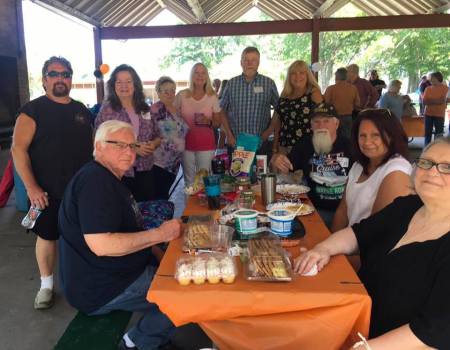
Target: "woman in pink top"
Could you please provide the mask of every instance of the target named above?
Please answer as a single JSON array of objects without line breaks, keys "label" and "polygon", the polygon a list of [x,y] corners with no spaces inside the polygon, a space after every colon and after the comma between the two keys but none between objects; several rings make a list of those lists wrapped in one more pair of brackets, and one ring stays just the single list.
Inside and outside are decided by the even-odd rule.
[{"label": "woman in pink top", "polygon": [[219,127],[221,123],[221,110],[217,96],[212,87],[208,71],[204,64],[200,63],[196,63],[191,70],[189,88],[182,91],[177,95],[176,104],[181,115],[188,125],[189,129],[186,138],[185,151],[183,155],[183,169],[186,187],[193,184],[195,175],[198,170],[203,168],[209,170],[211,166],[211,161],[214,155],[215,148],[215,141],[213,129]]}]

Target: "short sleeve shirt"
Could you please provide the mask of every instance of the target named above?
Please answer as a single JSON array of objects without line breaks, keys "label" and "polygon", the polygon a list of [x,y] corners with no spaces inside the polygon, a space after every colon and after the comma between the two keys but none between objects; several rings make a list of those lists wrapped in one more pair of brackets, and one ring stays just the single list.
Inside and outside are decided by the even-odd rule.
[{"label": "short sleeve shirt", "polygon": [[425,89],[423,97],[425,105],[425,116],[443,117],[444,119],[447,104],[446,103],[431,105],[426,103],[425,99],[429,98],[434,99],[442,99],[446,98],[447,94],[449,88],[442,84],[440,85],[431,85]]},{"label": "short sleeve shirt", "polygon": [[311,125],[311,117],[313,109],[316,105],[312,100],[312,93],[310,92],[303,96],[295,99],[291,99],[283,97],[280,98],[276,110],[280,118],[281,124],[279,141],[281,146],[287,147],[288,146],[294,146],[303,136],[312,134]]},{"label": "short sleeve shirt", "polygon": [[412,332],[425,344],[436,349],[449,349],[450,339],[450,263],[450,231],[437,239],[411,243],[392,250],[407,231],[410,222],[413,216],[423,204],[419,197],[415,195],[398,198],[392,203],[374,215],[352,226],[357,239],[361,258],[361,267],[358,273],[372,299],[372,310],[370,328],[370,337],[376,337],[389,331],[409,323]]},{"label": "short sleeve shirt", "polygon": [[247,82],[243,74],[229,80],[221,99],[221,108],[227,112],[231,129],[236,137],[241,133],[247,133],[260,136],[265,129],[269,126],[271,115],[271,107],[276,108],[279,97],[277,88],[273,80],[258,73],[251,82]]},{"label": "short sleeve shirt", "polygon": [[311,137],[308,136],[301,139],[292,149],[288,156],[293,166],[294,170],[301,169],[311,190],[308,194],[312,202],[317,208],[334,210],[336,209],[343,195],[345,188],[345,183],[351,163],[350,156],[350,145],[347,138],[339,137],[336,140],[330,153],[320,155],[315,153],[312,142]]},{"label": "short sleeve shirt", "polygon": [[360,163],[355,162],[351,168],[349,174],[346,189],[347,215],[349,219],[349,225],[359,222],[363,219],[368,217],[371,213],[380,187],[385,177],[394,172],[399,171],[409,176],[412,171],[412,167],[408,160],[399,155],[395,155],[385,163],[380,166],[363,182],[357,182],[363,172],[363,168]]},{"label": "short sleeve shirt", "polygon": [[66,186],[74,174],[85,164],[92,159],[93,143],[93,132],[91,124],[91,113],[83,104],[74,100],[67,104],[58,103],[53,101],[44,95],[27,103],[20,109],[19,113],[23,113],[35,121],[36,130],[28,150],[31,162],[32,170],[38,184],[54,199],[61,200]]},{"label": "short sleeve shirt", "polygon": [[189,127],[189,130],[186,136],[186,150],[193,151],[209,151],[215,149],[215,139],[213,129],[207,125],[197,125],[195,122],[195,118],[197,114],[202,114],[212,120],[213,113],[219,113],[221,110],[218,99],[216,95],[208,95],[206,94],[199,100],[187,96],[186,91],[179,93],[177,100],[178,108],[180,111],[181,115]]},{"label": "short sleeve shirt", "polygon": [[[152,118],[150,112],[143,112],[139,114],[135,114],[134,118],[129,116],[126,110],[123,108],[118,111],[113,109],[109,102],[104,102],[95,120],[95,130],[104,122],[110,120],[119,120],[128,123],[133,126],[132,118],[134,121],[134,125],[138,125],[138,133],[136,138],[138,142],[147,142],[160,137],[160,132],[158,127]],[[135,171],[150,171],[154,162],[154,153],[146,156],[141,156],[137,155],[134,166],[125,173],[125,176],[133,177]]]},{"label": "short sleeve shirt", "polygon": [[175,174],[177,173],[181,162],[182,155],[185,149],[185,138],[189,128],[185,121],[180,116],[171,114],[166,108],[162,102],[158,101],[152,105],[150,111],[152,116],[159,128],[161,137],[161,145],[154,151],[155,164],[164,169]]},{"label": "short sleeve shirt", "polygon": [[67,299],[72,306],[86,313],[91,313],[107,303],[120,294],[141,275],[147,265],[152,262],[151,250],[147,248],[128,255],[114,257],[110,256],[98,256],[91,251],[84,238],[84,234],[113,233],[131,233],[141,231],[143,222],[139,209],[131,194],[124,184],[107,169],[93,160],[84,166],[69,183],[59,210],[59,227],[61,235],[59,244],[60,250],[60,271],[63,290]]}]

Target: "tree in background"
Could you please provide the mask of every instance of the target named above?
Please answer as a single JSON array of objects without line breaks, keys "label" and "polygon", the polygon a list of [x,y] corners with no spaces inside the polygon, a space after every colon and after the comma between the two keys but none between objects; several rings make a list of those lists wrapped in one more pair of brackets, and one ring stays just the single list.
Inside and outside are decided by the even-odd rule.
[{"label": "tree in background", "polygon": [[160,66],[163,69],[169,67],[174,64],[181,66],[185,64],[193,64],[197,62],[201,62],[208,68],[221,63],[225,57],[231,55],[240,45],[243,37],[233,36],[229,37],[193,37],[173,40],[172,48],[169,55],[164,58]]}]

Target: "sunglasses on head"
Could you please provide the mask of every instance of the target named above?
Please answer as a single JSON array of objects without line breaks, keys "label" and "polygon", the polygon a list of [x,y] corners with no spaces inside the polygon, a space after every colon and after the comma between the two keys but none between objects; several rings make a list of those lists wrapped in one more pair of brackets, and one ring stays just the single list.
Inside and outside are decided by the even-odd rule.
[{"label": "sunglasses on head", "polygon": [[68,71],[64,71],[60,72],[56,71],[50,71],[46,73],[46,76],[52,78],[60,77],[66,79],[71,78],[73,74]]}]

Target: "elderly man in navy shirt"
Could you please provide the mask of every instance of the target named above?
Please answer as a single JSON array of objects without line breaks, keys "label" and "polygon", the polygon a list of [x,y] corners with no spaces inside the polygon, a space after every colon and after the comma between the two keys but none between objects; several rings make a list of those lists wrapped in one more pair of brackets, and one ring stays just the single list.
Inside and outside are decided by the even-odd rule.
[{"label": "elderly man in navy shirt", "polygon": [[142,227],[143,220],[136,203],[128,188],[121,181],[122,176],[133,165],[138,145],[131,125],[123,122],[114,120],[103,123],[97,131],[94,143],[94,160],[88,163],[76,174],[67,187],[59,211],[59,225],[61,233],[60,248],[61,281],[64,294],[71,305],[89,315],[105,314],[115,310],[143,311],[143,316],[136,325],[125,334],[121,344],[121,349],[156,349],[167,341],[174,328],[173,324],[156,306],[146,300],[146,295],[156,270],[156,261],[151,252],[151,247],[159,243],[167,242],[178,237],[180,233],[180,222],[174,219],[163,223],[159,228],[144,231]]}]

